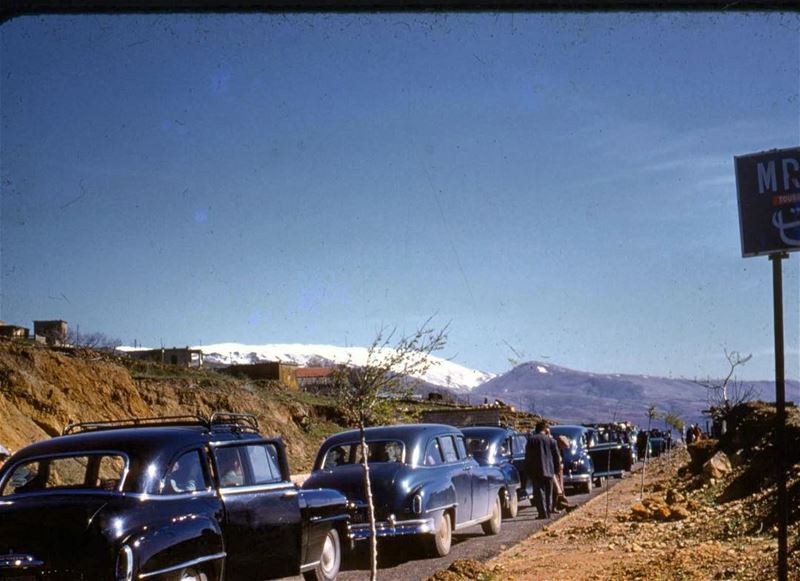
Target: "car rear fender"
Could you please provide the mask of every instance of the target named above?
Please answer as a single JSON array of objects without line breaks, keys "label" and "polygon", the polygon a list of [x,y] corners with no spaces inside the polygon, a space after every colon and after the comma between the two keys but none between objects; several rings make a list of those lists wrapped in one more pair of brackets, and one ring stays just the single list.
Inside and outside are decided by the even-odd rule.
[{"label": "car rear fender", "polygon": [[508,491],[516,490],[520,485],[520,475],[518,470],[512,463],[504,463],[499,467],[503,475],[505,485]]},{"label": "car rear fender", "polygon": [[440,515],[447,509],[452,509],[458,510],[457,501],[457,494],[452,481],[446,478],[438,478],[419,485],[410,496],[411,499],[418,494],[422,497],[422,515]]},{"label": "car rear fender", "polygon": [[349,516],[347,505],[347,500],[344,495],[332,489],[299,490],[299,497],[302,521],[304,529],[303,539],[304,543],[301,568],[307,564],[317,561],[321,553],[326,536],[331,528],[337,528],[341,538],[347,538],[347,523]]},{"label": "car rear fender", "polygon": [[226,553],[220,524],[216,515],[188,512],[181,513],[162,519],[155,519],[131,531],[120,546],[120,552],[126,546],[132,551],[134,578],[157,581],[171,578],[177,571],[190,566],[200,567],[220,578]]}]

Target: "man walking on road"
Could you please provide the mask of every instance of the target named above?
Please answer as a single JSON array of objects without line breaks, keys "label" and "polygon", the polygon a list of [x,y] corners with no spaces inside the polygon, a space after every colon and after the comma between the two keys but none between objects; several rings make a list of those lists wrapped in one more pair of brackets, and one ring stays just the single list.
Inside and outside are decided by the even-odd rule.
[{"label": "man walking on road", "polygon": [[556,441],[546,434],[547,424],[543,421],[536,423],[535,434],[528,439],[525,452],[525,470],[533,483],[533,491],[535,504],[538,512],[538,518],[545,519],[551,516],[553,488],[553,477],[561,466],[554,465],[555,459],[560,457]]}]

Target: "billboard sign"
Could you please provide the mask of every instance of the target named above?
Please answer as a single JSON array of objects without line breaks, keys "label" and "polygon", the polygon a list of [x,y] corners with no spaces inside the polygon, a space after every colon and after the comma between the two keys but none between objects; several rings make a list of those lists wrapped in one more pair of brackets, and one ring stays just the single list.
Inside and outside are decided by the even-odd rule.
[{"label": "billboard sign", "polygon": [[779,252],[800,250],[800,148],[773,150],[734,157],[738,197],[742,253],[744,257],[766,255]]}]

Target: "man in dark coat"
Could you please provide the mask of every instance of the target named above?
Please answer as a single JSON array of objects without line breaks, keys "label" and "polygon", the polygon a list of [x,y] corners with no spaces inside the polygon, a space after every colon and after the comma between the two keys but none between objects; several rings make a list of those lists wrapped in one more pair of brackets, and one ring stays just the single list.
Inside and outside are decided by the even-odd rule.
[{"label": "man in dark coat", "polygon": [[525,452],[525,467],[528,477],[532,480],[534,500],[538,513],[538,518],[543,519],[549,518],[551,513],[553,489],[553,478],[559,467],[553,462],[561,457],[555,439],[546,434],[547,424],[541,420],[535,427],[535,434],[528,439]]}]

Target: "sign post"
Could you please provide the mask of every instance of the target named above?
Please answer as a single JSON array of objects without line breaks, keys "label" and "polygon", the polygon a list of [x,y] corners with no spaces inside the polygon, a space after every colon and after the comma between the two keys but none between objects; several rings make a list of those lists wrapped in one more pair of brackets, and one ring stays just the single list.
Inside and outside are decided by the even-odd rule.
[{"label": "sign post", "polygon": [[734,157],[737,184],[742,252],[743,257],[768,255],[772,263],[773,285],[776,405],[776,432],[775,451],[777,455],[778,581],[788,581],[788,498],[786,480],[786,417],[782,283],[782,260],[788,259],[788,252],[800,250],[800,147],[756,153]]}]

